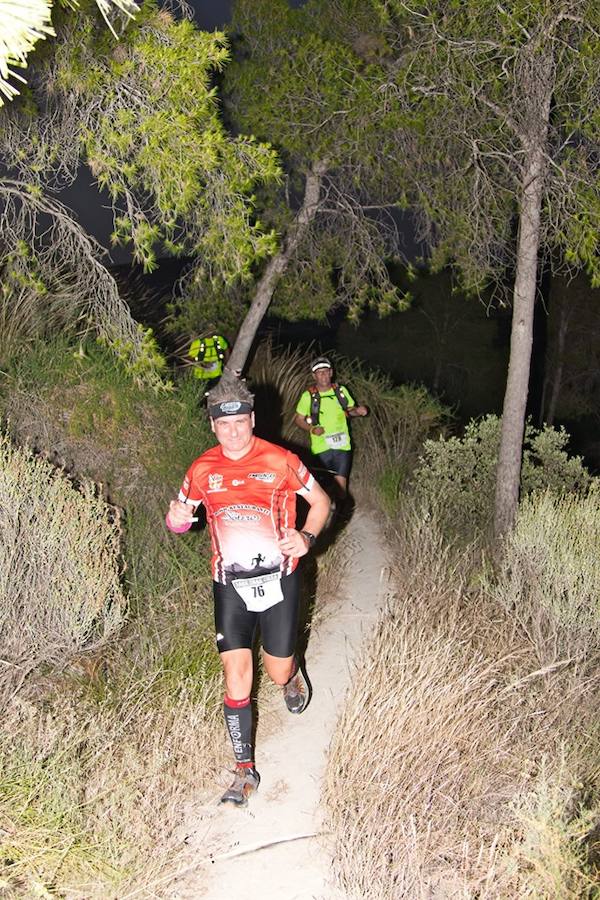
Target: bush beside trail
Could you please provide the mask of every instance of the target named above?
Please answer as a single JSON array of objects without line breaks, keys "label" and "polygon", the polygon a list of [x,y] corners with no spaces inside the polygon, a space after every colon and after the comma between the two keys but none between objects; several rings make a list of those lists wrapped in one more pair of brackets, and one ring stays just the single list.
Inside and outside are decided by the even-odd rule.
[{"label": "bush beside trail", "polygon": [[152,668],[142,654],[128,674],[126,667],[133,659],[113,660],[114,671],[76,679],[68,672],[45,683],[38,680],[34,690],[20,692],[4,709],[0,751],[0,895],[8,897],[68,897],[77,900],[120,900],[131,892],[135,896],[159,895],[159,889],[170,883],[183,835],[179,833],[185,808],[195,794],[213,782],[227,752],[222,733],[221,672],[191,665],[200,652],[208,656],[208,646],[199,644],[187,660],[188,674],[166,657]]},{"label": "bush beside trail", "polygon": [[[411,489],[417,499],[436,517],[448,540],[486,539],[491,523],[497,459],[500,435],[500,420],[495,415],[488,415],[479,420],[471,420],[461,437],[440,435],[437,439],[425,441],[421,457],[413,475]],[[569,437],[565,431],[548,426],[538,429],[528,424],[525,432],[521,481],[521,496],[547,488],[557,493],[576,491],[584,492],[590,483],[590,476],[583,464],[581,457],[569,455],[567,451]]]},{"label": "bush beside trail", "polygon": [[598,750],[600,631],[597,560],[600,543],[600,505],[597,484],[578,459],[567,455],[568,436],[563,430],[528,428],[523,469],[523,497],[516,526],[496,557],[495,569],[487,560],[486,533],[491,514],[499,422],[492,415],[470,425],[462,438],[444,436],[426,441],[415,471],[393,485],[381,477],[388,463],[373,455],[371,481],[378,493],[394,560],[393,595],[371,642],[365,647],[331,745],[324,799],[337,881],[349,896],[380,900],[456,897],[501,900],[526,896],[541,900],[600,896],[597,825],[600,818],[600,754]]},{"label": "bush beside trail", "polygon": [[477,577],[479,558],[472,547],[460,553],[452,550],[434,522],[405,507],[402,523],[396,522],[394,594],[358,664],[353,683],[331,745],[324,798],[327,808],[326,828],[332,833],[334,866],[339,883],[349,896],[383,900],[458,896],[468,898],[576,898],[597,896],[598,880],[595,826],[600,817],[598,718],[600,714],[598,656],[541,667],[537,647],[508,610],[488,594]]},{"label": "bush beside trail", "polygon": [[558,494],[548,491],[530,495],[521,502],[514,530],[508,537],[495,577],[488,579],[488,590],[516,619],[536,650],[541,667],[600,658],[600,482],[595,478],[587,494],[583,497],[572,493]]}]

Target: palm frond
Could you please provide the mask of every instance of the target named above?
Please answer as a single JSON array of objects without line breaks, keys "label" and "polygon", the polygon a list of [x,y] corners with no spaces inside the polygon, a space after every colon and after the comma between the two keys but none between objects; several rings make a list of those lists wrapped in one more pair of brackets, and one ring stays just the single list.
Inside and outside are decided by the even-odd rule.
[{"label": "palm frond", "polygon": [[[0,108],[4,102],[2,95],[8,99],[13,99],[20,91],[8,78],[25,83],[25,79],[15,71],[13,67],[22,68],[26,67],[28,54],[39,40],[55,34],[51,21],[52,0],[0,0]],[[139,10],[139,6],[132,0],[96,0],[97,5],[106,23],[115,37],[117,36],[109,14],[115,9],[131,19]],[[63,5],[74,8],[78,7],[78,0],[63,0]]]},{"label": "palm frond", "polygon": [[[138,4],[132,0],[95,0],[98,7],[107,25],[116,38],[117,34],[113,26],[111,19],[111,13],[117,10],[129,18],[133,18],[139,10]],[[75,9],[79,6],[79,0],[61,0],[62,5],[70,8]]]},{"label": "palm frond", "polygon": [[0,0],[0,106],[3,105],[2,93],[6,98],[11,99],[18,93],[18,89],[7,80],[10,76],[22,82],[25,80],[10,67],[25,67],[27,55],[33,48],[37,41],[55,33],[51,23],[51,0]]},{"label": "palm frond", "polygon": [[116,34],[109,18],[109,14],[112,8],[115,7],[129,18],[133,18],[135,14],[139,11],[139,6],[132,0],[95,0],[101,13],[112,33],[116,36]]}]

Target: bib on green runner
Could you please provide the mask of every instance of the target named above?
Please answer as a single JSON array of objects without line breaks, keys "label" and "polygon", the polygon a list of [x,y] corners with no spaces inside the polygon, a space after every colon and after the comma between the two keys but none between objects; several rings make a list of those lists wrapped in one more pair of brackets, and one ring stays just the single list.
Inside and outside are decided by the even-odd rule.
[{"label": "bib on green runner", "polygon": [[324,435],[328,447],[332,449],[349,449],[350,447],[349,437],[347,433],[336,433],[334,434],[328,434]]}]

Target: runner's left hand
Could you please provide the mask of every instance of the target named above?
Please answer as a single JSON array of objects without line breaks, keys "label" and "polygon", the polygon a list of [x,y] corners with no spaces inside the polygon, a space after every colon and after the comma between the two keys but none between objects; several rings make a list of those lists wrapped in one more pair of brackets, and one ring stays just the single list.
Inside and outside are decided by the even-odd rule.
[{"label": "runner's left hand", "polygon": [[305,539],[298,530],[289,528],[283,530],[283,536],[278,542],[281,551],[287,556],[296,558],[307,554],[309,548]]}]

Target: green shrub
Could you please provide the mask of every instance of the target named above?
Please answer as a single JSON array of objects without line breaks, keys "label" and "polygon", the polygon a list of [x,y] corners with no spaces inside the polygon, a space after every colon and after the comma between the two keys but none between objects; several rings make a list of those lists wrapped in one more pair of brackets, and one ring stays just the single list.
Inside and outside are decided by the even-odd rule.
[{"label": "green shrub", "polygon": [[[500,436],[500,420],[493,414],[473,421],[468,424],[462,437],[445,437],[425,442],[423,454],[414,477],[413,486],[417,499],[433,512],[448,538],[458,536],[468,539],[484,534],[488,531],[492,519],[497,458]],[[521,479],[521,495],[525,496],[533,491],[547,488],[559,493],[586,489],[591,478],[579,457],[570,457],[566,450],[569,438],[565,430],[545,426],[541,431],[528,423],[525,433]]]},{"label": "green shrub", "polygon": [[600,486],[595,478],[585,497],[573,494],[557,495],[549,491],[532,494],[521,502],[515,527],[507,539],[496,582],[491,589],[495,597],[516,616],[531,638],[543,664],[554,662],[558,658],[598,652],[600,648]]},{"label": "green shrub", "polygon": [[119,568],[120,530],[118,520],[90,483],[83,482],[77,491],[66,478],[46,461],[16,448],[2,435],[0,439],[0,505],[2,524],[2,540],[0,544],[0,653],[14,664],[27,669],[42,662],[59,661],[73,652],[94,646],[110,637],[122,624],[126,603],[121,589]]},{"label": "green shrub", "polygon": [[518,896],[528,896],[536,898],[560,898],[564,900],[578,900],[598,897],[597,873],[590,863],[594,853],[591,837],[596,827],[599,809],[594,793],[581,783],[579,773],[570,772],[569,751],[565,748],[556,760],[543,759],[531,790],[516,798],[511,805],[521,834],[510,849],[509,860],[520,874]]}]

